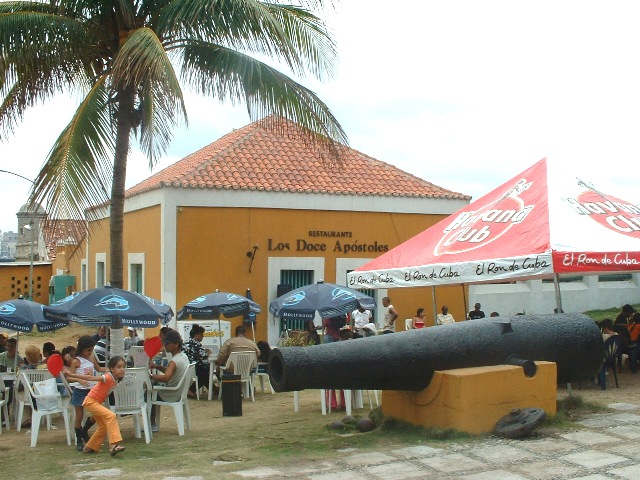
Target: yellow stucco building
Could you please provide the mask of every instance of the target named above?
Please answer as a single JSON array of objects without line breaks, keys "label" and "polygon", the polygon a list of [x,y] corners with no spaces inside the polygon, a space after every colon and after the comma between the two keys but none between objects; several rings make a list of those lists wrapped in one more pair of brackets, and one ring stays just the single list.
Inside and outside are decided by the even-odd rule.
[{"label": "yellow stucco building", "polygon": [[[346,284],[346,273],[411,237],[467,204],[471,197],[444,189],[350,148],[340,147],[341,163],[324,160],[300,137],[297,124],[271,118],[264,121],[278,122],[278,129],[266,128],[264,123],[257,122],[232,132],[127,190],[124,225],[124,288],[141,292],[171,305],[176,311],[193,298],[217,290],[245,294],[248,288],[263,310],[257,317],[256,340],[267,339],[272,345],[277,342],[283,326],[268,314],[268,304],[285,290],[322,280],[340,284]],[[80,280],[79,290],[108,283],[109,259],[108,208],[100,212],[102,219],[91,223],[82,259],[71,266]],[[400,315],[398,329],[404,329],[404,318],[411,318],[419,306],[433,312],[431,289],[397,289],[373,291],[379,305],[382,297],[389,296]],[[447,303],[453,316],[463,320],[465,313],[462,288],[438,288],[437,306]],[[232,320],[232,328],[243,320],[239,317]]]}]

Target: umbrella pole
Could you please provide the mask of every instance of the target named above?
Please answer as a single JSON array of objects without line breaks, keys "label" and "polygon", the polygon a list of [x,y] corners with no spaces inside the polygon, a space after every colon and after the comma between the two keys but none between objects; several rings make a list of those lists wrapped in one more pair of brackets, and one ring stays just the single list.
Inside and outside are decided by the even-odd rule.
[{"label": "umbrella pole", "polygon": [[467,318],[467,312],[468,314],[467,305],[466,293],[465,289],[464,284],[461,284],[462,288],[464,307],[464,315],[466,320]]},{"label": "umbrella pole", "polygon": [[432,295],[433,309],[433,313],[434,325],[437,325],[436,321],[437,317],[437,310],[436,295],[435,286],[432,286]]},{"label": "umbrella pole", "polygon": [[221,351],[222,347],[222,334],[220,317],[218,315],[217,321],[218,319],[219,337],[219,351]]},{"label": "umbrella pole", "polygon": [[557,313],[563,313],[563,312],[560,287],[559,282],[559,276],[556,272],[556,274],[554,274],[554,287],[555,291],[556,305]]}]

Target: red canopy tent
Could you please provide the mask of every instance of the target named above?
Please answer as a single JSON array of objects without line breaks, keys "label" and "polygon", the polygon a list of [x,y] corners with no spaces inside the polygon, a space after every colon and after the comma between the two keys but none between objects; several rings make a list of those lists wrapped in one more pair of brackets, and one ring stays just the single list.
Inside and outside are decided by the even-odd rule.
[{"label": "red canopy tent", "polygon": [[594,189],[592,185],[574,176],[548,173],[548,159],[543,159],[509,181],[428,229],[348,274],[348,286],[354,288],[389,288],[484,283],[541,278],[566,273],[577,274],[640,271],[640,206]]}]

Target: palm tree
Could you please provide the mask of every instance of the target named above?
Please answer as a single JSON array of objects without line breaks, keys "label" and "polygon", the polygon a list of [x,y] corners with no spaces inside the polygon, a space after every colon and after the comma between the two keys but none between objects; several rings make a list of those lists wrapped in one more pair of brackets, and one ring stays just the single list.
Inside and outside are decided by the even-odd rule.
[{"label": "palm tree", "polygon": [[[134,134],[152,167],[169,146],[174,126],[187,119],[180,81],[201,94],[236,103],[244,102],[253,121],[272,114],[289,118],[307,128],[309,142],[346,143],[346,136],[327,106],[311,91],[292,78],[310,75],[322,81],[334,72],[335,46],[324,23],[314,12],[324,6],[324,0],[300,0],[299,5],[289,5],[280,1],[234,0],[36,0],[29,1],[0,1],[0,90],[3,100],[0,110],[0,125],[3,137],[13,132],[27,108],[58,94],[78,93],[80,100],[77,110],[54,144],[35,182],[31,197],[33,202],[46,202],[51,218],[83,218],[88,207],[110,202],[110,285],[123,288],[123,221],[127,160]],[[259,58],[277,59],[293,73],[288,76]]]}]

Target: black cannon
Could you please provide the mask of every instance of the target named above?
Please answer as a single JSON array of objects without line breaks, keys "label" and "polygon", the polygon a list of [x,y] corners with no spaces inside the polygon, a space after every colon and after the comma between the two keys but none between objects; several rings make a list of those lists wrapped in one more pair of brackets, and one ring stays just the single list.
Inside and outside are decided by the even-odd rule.
[{"label": "black cannon", "polygon": [[459,368],[505,364],[508,359],[551,361],[557,364],[558,382],[565,383],[587,379],[595,375],[603,360],[604,348],[600,330],[592,319],[582,314],[555,314],[490,318],[366,338],[306,347],[285,347],[272,350],[268,365],[268,371],[272,385],[276,391],[294,391],[312,388],[404,390],[420,391],[430,383],[434,371]]}]

